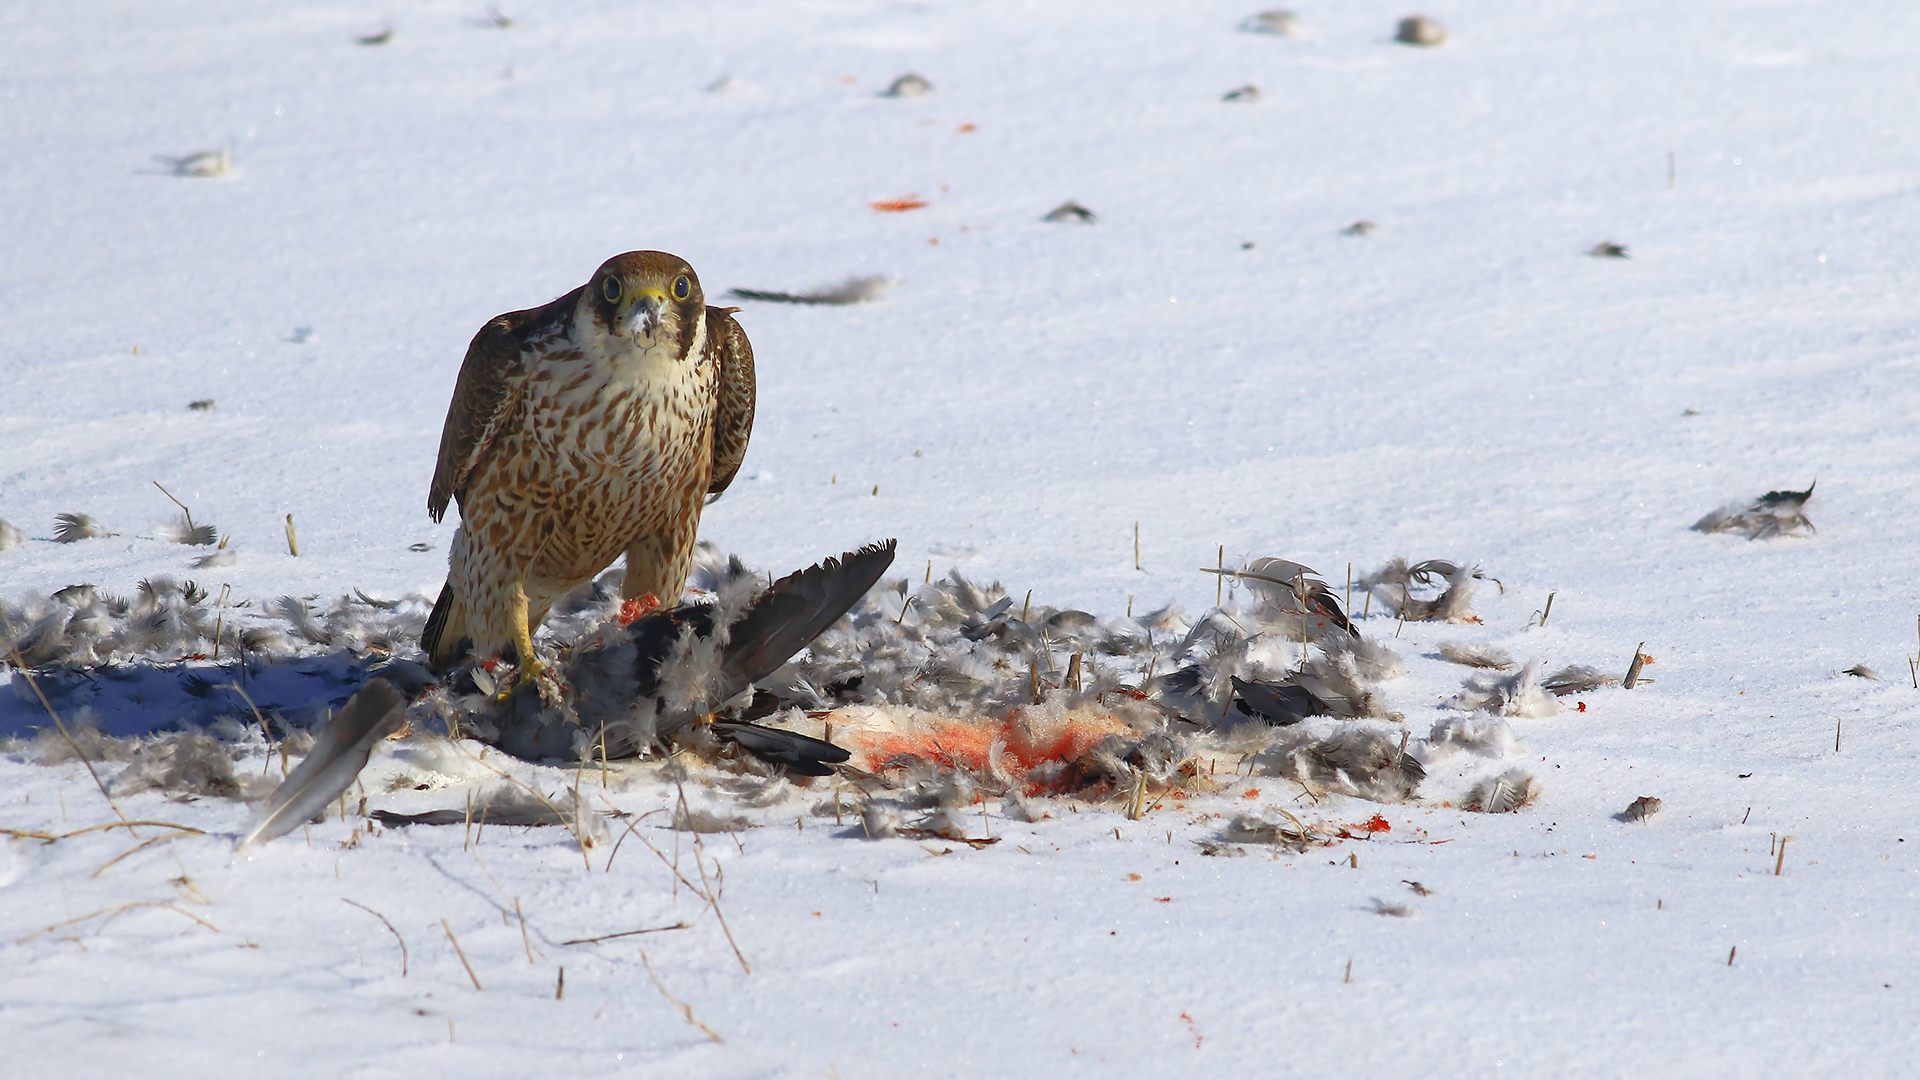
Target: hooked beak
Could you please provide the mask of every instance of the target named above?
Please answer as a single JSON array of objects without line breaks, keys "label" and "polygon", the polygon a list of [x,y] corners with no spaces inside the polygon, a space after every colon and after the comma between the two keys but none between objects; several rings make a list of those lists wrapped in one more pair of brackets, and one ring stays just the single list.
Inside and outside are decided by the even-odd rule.
[{"label": "hooked beak", "polygon": [[641,290],[634,302],[628,317],[626,331],[629,336],[638,339],[651,339],[659,328],[666,298],[661,290],[650,288]]}]

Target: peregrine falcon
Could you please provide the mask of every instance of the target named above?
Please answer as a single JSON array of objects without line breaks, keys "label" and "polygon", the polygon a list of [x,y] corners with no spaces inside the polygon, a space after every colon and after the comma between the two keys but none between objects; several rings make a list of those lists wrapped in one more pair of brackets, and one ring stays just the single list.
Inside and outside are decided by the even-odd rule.
[{"label": "peregrine falcon", "polygon": [[462,520],[449,549],[449,574],[420,641],[435,670],[449,669],[467,650],[484,659],[512,649],[522,683],[541,673],[530,638],[555,601],[626,554],[623,596],[640,610],[677,603],[686,582],[704,498],[728,488],[744,457],[754,414],[755,380],[752,348],[729,308],[707,307],[698,277],[685,261],[668,253],[639,250],[604,262],[586,284],[542,306],[497,316],[481,329],[468,348],[445,423],[427,507],[436,522],[457,499]]}]

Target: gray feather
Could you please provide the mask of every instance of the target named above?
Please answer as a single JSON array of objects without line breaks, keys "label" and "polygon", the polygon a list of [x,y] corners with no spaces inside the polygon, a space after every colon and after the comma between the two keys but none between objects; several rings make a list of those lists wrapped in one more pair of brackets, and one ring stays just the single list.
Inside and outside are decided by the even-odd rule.
[{"label": "gray feather", "polygon": [[285,835],[320,812],[347,790],[365,766],[375,744],[396,728],[404,715],[406,699],[392,684],[383,679],[372,679],[349,700],[316,737],[312,751],[269,798],[262,819],[236,846],[241,850]]}]

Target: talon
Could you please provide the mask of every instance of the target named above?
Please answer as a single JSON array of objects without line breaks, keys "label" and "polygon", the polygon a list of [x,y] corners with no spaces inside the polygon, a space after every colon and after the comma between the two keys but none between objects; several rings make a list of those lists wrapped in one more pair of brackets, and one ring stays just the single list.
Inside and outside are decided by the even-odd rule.
[{"label": "talon", "polygon": [[505,702],[523,685],[536,681],[547,672],[547,667],[536,658],[521,667],[510,685],[494,694],[497,702]]}]

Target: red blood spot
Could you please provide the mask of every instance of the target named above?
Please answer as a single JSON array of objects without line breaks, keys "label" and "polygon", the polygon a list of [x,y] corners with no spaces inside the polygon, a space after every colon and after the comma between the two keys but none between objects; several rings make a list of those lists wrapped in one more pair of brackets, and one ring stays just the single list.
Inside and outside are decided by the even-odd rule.
[{"label": "red blood spot", "polygon": [[1577,703],[1577,712],[1587,712],[1587,704],[1583,701]]},{"label": "red blood spot", "polygon": [[653,593],[647,593],[640,596],[623,601],[618,617],[619,624],[625,626],[658,610],[661,603]]},{"label": "red blood spot", "polygon": [[1141,880],[1141,875],[1137,873],[1129,873],[1126,878],[1130,881],[1137,881]]},{"label": "red blood spot", "polygon": [[877,201],[870,204],[873,209],[878,212],[889,213],[905,212],[925,207],[930,204],[926,201],[919,199],[917,195],[910,195],[897,199]]},{"label": "red blood spot", "polygon": [[1169,897],[1158,897],[1152,898],[1154,902],[1161,903],[1168,903],[1172,902],[1173,897],[1167,896]]},{"label": "red blood spot", "polygon": [[1259,789],[1255,788],[1249,788],[1243,793],[1243,797],[1249,799],[1257,799],[1260,795]]},{"label": "red blood spot", "polygon": [[961,124],[958,128],[959,133],[971,133],[977,130],[976,124],[970,122]]},{"label": "red blood spot", "polygon": [[1376,814],[1360,827],[1369,832],[1383,832],[1391,830],[1391,825],[1383,816]]}]

